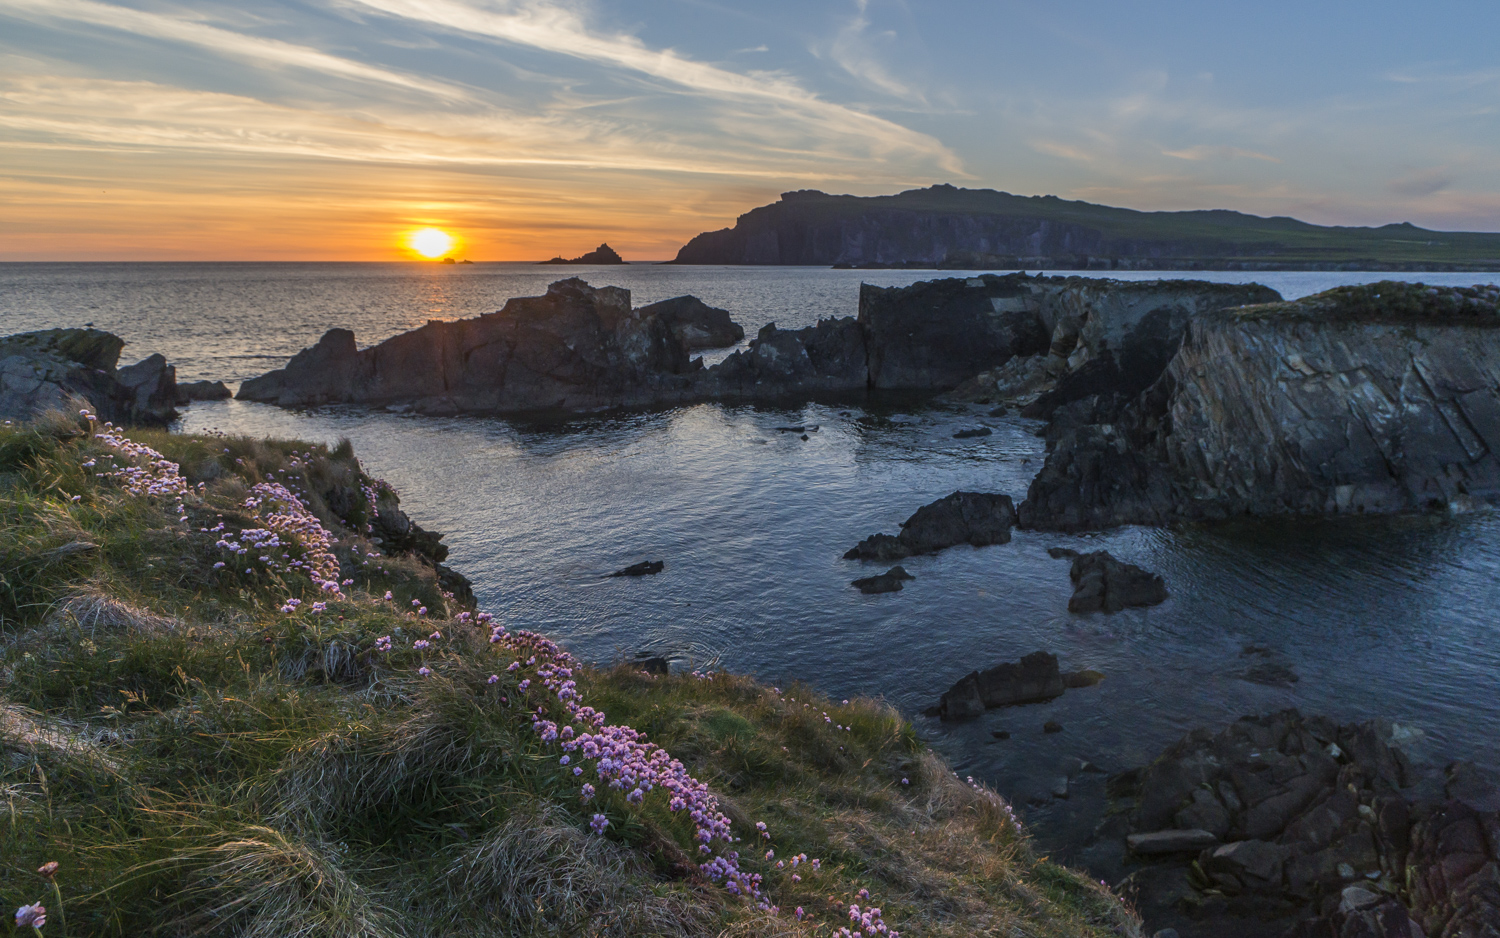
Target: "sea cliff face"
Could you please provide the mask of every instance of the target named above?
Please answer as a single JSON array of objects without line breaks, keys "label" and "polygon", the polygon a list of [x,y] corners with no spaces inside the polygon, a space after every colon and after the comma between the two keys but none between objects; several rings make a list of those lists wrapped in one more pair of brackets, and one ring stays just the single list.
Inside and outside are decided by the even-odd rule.
[{"label": "sea cliff face", "polygon": [[1062,430],[1020,513],[1023,525],[1066,530],[1232,517],[1405,511],[1500,497],[1500,316],[1495,288],[1441,289],[1409,284],[1383,283],[1335,290],[1300,301],[1225,311],[1195,319],[1161,379],[1110,419]]}]

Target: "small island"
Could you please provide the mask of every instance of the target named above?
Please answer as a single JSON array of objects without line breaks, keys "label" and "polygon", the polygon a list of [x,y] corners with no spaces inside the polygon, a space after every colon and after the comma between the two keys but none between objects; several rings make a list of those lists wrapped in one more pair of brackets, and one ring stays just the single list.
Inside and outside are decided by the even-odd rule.
[{"label": "small island", "polygon": [[628,263],[613,249],[606,243],[602,243],[597,249],[572,259],[566,259],[559,255],[540,263],[556,265],[591,264],[611,264],[618,265]]}]

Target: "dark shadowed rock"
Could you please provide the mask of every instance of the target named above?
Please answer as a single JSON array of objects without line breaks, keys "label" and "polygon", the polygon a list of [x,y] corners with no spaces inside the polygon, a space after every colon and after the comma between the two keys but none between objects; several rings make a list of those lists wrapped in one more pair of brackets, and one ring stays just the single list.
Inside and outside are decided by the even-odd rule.
[{"label": "dark shadowed rock", "polygon": [[1043,732],[1047,734],[1062,733],[1064,728],[1060,722],[1054,721],[1046,721],[1043,726]]},{"label": "dark shadowed rock", "polygon": [[868,389],[865,331],[853,317],[823,320],[801,330],[780,330],[772,323],[762,328],[746,349],[737,351],[699,377],[696,392],[704,398],[739,399],[802,399],[818,395],[864,394]]},{"label": "dark shadowed rock", "polygon": [[1211,833],[1201,830],[1182,830],[1171,829],[1151,832],[1131,834],[1126,838],[1127,844],[1132,852],[1142,855],[1159,855],[1163,854],[1197,852],[1220,843],[1219,839]]},{"label": "dark shadowed rock", "polygon": [[112,334],[92,329],[57,329],[0,337],[0,417],[28,420],[50,410],[73,414],[85,406],[102,419],[121,424],[163,426],[177,417],[175,370],[161,355],[152,355],[132,366],[116,368],[124,342]]},{"label": "dark shadowed rock", "polygon": [[1085,669],[1083,670],[1064,673],[1062,677],[1064,687],[1070,689],[1086,688],[1095,686],[1103,681],[1105,677],[1103,673],[1095,670]]},{"label": "dark shadowed rock", "polygon": [[993,431],[987,427],[977,427],[958,430],[953,434],[953,438],[958,439],[967,439],[987,436],[991,435]]},{"label": "dark shadowed rock", "polygon": [[666,675],[670,672],[669,660],[663,656],[641,655],[631,662],[634,667],[651,674]]},{"label": "dark shadowed rock", "polygon": [[901,566],[895,566],[884,573],[876,576],[862,578],[854,580],[851,584],[865,594],[876,594],[900,591],[903,587],[903,581],[916,579]]},{"label": "dark shadowed rock", "polygon": [[919,509],[903,523],[901,533],[895,536],[878,534],[866,539],[844,554],[845,559],[878,560],[896,560],[915,555],[932,553],[964,543],[977,547],[1008,542],[1016,518],[1010,496],[982,493],[956,492]]},{"label": "dark shadowed rock", "polygon": [[1062,695],[1064,687],[1056,655],[1039,651],[1022,658],[1019,663],[1005,663],[982,672],[975,671],[961,679],[943,695],[937,706],[938,714],[949,720],[963,719],[981,714],[985,708],[1041,701]]},{"label": "dark shadowed rock", "polygon": [[1082,613],[1098,611],[1115,612],[1125,608],[1159,604],[1169,597],[1162,578],[1133,565],[1117,561],[1105,550],[1077,556],[1073,560],[1069,575],[1076,589],[1068,604],[1069,612]]},{"label": "dark shadowed rock", "polygon": [[176,403],[180,405],[196,401],[206,401],[230,399],[232,394],[228,387],[221,381],[202,380],[193,382],[178,383],[176,387]]},{"label": "dark shadowed rock", "polygon": [[648,575],[654,575],[663,571],[665,566],[664,561],[643,561],[611,573],[607,577],[636,577]]},{"label": "dark shadowed rock", "polygon": [[726,310],[708,306],[696,297],[688,295],[665,300],[642,307],[637,311],[642,317],[656,316],[663,320],[687,350],[720,348],[732,346],[745,338],[744,328],[733,322]]}]

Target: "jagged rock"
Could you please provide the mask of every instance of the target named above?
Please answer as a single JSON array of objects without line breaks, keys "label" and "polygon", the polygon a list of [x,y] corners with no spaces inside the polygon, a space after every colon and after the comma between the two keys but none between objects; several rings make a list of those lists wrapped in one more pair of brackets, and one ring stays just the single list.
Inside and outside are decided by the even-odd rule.
[{"label": "jagged rock", "polygon": [[629,577],[635,577],[659,574],[665,567],[664,561],[642,561],[609,574],[608,578]]},{"label": "jagged rock", "polygon": [[979,427],[977,428],[969,428],[958,430],[953,434],[953,438],[958,439],[967,439],[987,436],[991,435],[993,431],[987,427]]},{"label": "jagged rock", "polygon": [[1223,888],[1237,892],[1242,890],[1261,891],[1279,891],[1282,884],[1283,865],[1287,856],[1287,850],[1279,845],[1253,839],[1229,843],[1211,850],[1200,864],[1202,869]]},{"label": "jagged rock", "polygon": [[1159,831],[1131,834],[1126,838],[1129,849],[1139,855],[1158,855],[1174,853],[1194,853],[1219,844],[1219,839],[1210,832],[1202,830],[1184,830],[1168,829]]},{"label": "jagged rock", "polygon": [[176,387],[176,404],[183,405],[195,401],[206,401],[230,399],[233,395],[227,386],[221,381],[202,380],[193,382],[178,383]]},{"label": "jagged rock", "polygon": [[901,566],[895,566],[883,574],[854,580],[851,584],[865,594],[876,594],[900,591],[903,587],[903,581],[916,579]]},{"label": "jagged rock", "polygon": [[729,313],[725,310],[709,306],[694,296],[688,295],[665,300],[642,307],[637,311],[642,317],[657,316],[665,322],[686,350],[710,349],[732,346],[745,338],[744,328],[732,321]]},{"label": "jagged rock", "polygon": [[1162,578],[1133,565],[1117,561],[1106,550],[1075,556],[1069,574],[1076,590],[1068,603],[1069,612],[1082,613],[1097,611],[1115,612],[1125,608],[1159,604],[1169,598]]},{"label": "jagged rock", "polygon": [[845,553],[845,559],[877,560],[897,560],[916,555],[932,553],[963,543],[978,547],[1008,542],[1015,517],[1010,496],[982,493],[956,492],[921,508],[903,523],[900,535],[875,534]]},{"label": "jagged rock", "polygon": [[869,388],[865,332],[856,318],[820,320],[816,325],[798,330],[778,330],[773,322],[762,328],[747,349],[737,351],[699,377],[695,393],[704,398],[755,399],[803,398],[815,395],[863,393]]},{"label": "jagged rock", "polygon": [[937,715],[950,720],[964,719],[982,714],[987,707],[995,707],[1046,700],[1061,695],[1064,687],[1056,655],[1039,651],[1023,657],[1019,663],[1004,663],[982,672],[974,671],[957,682],[942,697],[935,709]]},{"label": "jagged rock", "polygon": [[1203,314],[1189,322],[1180,347],[1158,380],[1107,421],[1066,431],[1058,438],[1021,509],[1022,526],[1061,530],[1250,516],[1349,514],[1440,508],[1464,499],[1500,499],[1500,288],[1451,288],[1384,282],[1332,290],[1302,300]]},{"label": "jagged rock", "polygon": [[124,342],[113,334],[93,329],[56,329],[0,337],[0,417],[26,421],[50,410],[73,414],[86,406],[101,419],[123,424],[162,426],[177,418],[175,370],[161,355],[152,355],[132,366],[116,368]]},{"label": "jagged rock", "polygon": [[295,355],[285,368],[243,383],[238,398],[296,407],[329,403],[410,404],[418,411],[436,413],[467,411],[504,412],[592,409],[642,405],[662,399],[680,399],[688,394],[691,366],[686,352],[662,318],[632,312],[629,291],[613,287],[594,288],[576,278],[552,283],[545,296],[511,299],[500,312],[453,322],[435,321],[364,350],[357,350],[353,332],[332,329],[314,346]]},{"label": "jagged rock", "polygon": [[554,265],[577,264],[623,264],[628,263],[606,243],[602,243],[597,249],[575,258],[568,259],[558,256],[539,263]]}]

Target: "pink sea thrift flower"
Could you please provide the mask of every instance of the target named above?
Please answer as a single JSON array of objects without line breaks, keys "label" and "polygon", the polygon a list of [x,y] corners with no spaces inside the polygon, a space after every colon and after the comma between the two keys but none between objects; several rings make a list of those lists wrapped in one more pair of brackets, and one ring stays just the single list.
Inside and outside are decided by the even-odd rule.
[{"label": "pink sea thrift flower", "polygon": [[30,928],[40,929],[46,924],[46,909],[42,904],[38,903],[33,905],[22,905],[16,912],[15,916],[16,928]]}]

